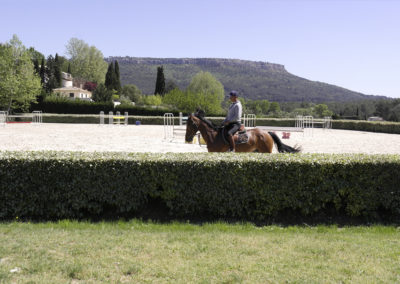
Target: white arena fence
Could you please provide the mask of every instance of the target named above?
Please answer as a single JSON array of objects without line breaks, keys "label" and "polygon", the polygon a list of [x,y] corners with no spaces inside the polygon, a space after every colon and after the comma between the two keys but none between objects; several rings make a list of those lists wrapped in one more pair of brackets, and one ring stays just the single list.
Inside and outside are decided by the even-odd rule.
[{"label": "white arena fence", "polygon": [[305,130],[306,129],[310,129],[311,131],[311,136],[313,133],[313,129],[314,129],[316,125],[321,125],[321,126],[324,130],[328,129],[332,129],[332,118],[327,116],[322,119],[316,119],[312,116],[299,116],[301,115],[297,116],[296,117],[295,127],[301,129]]},{"label": "white arena fence", "polygon": [[[129,114],[128,112],[124,112],[124,116],[123,114],[122,116],[118,110],[114,116],[114,114],[111,110],[108,115],[108,125],[123,125],[127,126],[128,124]],[[105,116],[104,111],[101,111],[99,114],[99,125],[102,126],[105,124]]]},{"label": "white arena fence", "polygon": [[104,111],[101,111],[99,115],[99,120],[100,118],[99,125],[102,126],[104,125]]},{"label": "white arena fence", "polygon": [[256,115],[254,114],[244,114],[244,125],[246,128],[255,127],[256,127]]},{"label": "white arena fence", "polygon": [[[20,119],[18,118],[27,119],[31,119],[31,122],[36,125],[39,125],[43,123],[43,115],[42,111],[34,111],[31,113],[23,113],[10,115],[9,116],[8,111],[0,111],[0,125],[5,126],[8,121],[13,122],[12,119]],[[28,121],[22,121],[25,122],[30,122]]]},{"label": "white arena fence", "polygon": [[3,111],[0,111],[0,125],[2,125],[4,127],[6,123],[7,117],[7,112]]},{"label": "white arena fence", "polygon": [[43,115],[42,111],[33,111],[32,114],[32,122],[37,125],[43,123]]}]

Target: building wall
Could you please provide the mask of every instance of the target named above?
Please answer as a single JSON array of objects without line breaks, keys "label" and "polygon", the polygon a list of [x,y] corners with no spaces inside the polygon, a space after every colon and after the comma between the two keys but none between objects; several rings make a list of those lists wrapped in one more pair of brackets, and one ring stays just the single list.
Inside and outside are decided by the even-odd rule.
[{"label": "building wall", "polygon": [[84,90],[55,90],[53,91],[61,96],[66,97],[67,97],[71,99],[78,99],[76,98],[83,99],[91,99],[92,95],[92,93],[88,91]]}]

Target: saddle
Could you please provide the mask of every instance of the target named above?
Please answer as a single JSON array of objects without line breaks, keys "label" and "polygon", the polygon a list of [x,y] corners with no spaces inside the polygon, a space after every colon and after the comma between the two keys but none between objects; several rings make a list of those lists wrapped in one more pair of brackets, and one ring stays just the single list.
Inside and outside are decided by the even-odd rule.
[{"label": "saddle", "polygon": [[249,139],[249,137],[246,131],[246,130],[241,131],[239,130],[234,136],[234,140],[236,145],[240,144],[247,143]]},{"label": "saddle", "polygon": [[[249,139],[247,132],[244,126],[245,125],[241,125],[239,129],[233,136],[236,145],[247,143]],[[229,143],[226,138],[225,129],[226,128],[222,128],[222,136],[225,144],[229,144]]]}]

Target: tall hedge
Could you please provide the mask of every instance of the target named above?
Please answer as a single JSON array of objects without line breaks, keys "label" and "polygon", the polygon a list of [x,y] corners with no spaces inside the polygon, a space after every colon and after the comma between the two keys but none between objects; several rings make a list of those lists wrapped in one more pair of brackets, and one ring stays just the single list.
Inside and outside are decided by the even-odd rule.
[{"label": "tall hedge", "polygon": [[274,154],[184,153],[176,154],[51,152],[0,152],[0,219],[24,218],[46,220],[66,218],[101,218],[106,215],[118,218],[118,216],[137,217],[150,208],[155,212],[159,211],[169,218],[205,220],[227,219],[268,223],[277,219],[285,219],[290,222],[300,217],[310,218],[323,216],[322,221],[329,221],[338,217],[349,218],[361,218],[364,222],[375,221],[400,223],[400,155],[336,155],[318,154],[296,155]]},{"label": "tall hedge", "polygon": [[40,110],[44,113],[74,114],[99,114],[101,110],[107,112],[109,111],[113,111],[114,107],[113,102],[93,102],[81,100],[72,100],[61,98],[50,98],[52,99],[47,99],[38,104],[31,104],[31,111]]}]

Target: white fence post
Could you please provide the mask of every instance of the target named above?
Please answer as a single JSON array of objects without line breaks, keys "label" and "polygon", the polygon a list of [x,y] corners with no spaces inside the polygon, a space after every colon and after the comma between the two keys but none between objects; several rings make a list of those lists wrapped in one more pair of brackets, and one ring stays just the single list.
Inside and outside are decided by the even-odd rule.
[{"label": "white fence post", "polygon": [[124,114],[125,122],[124,120],[124,125],[126,125],[127,127],[128,123],[128,119],[129,115],[128,112],[125,112]]},{"label": "white fence post", "polygon": [[32,114],[32,122],[35,124],[42,124],[43,121],[42,116],[42,111],[33,111]]},{"label": "white fence post", "polygon": [[7,115],[6,117],[6,112],[4,111],[0,111],[0,125],[2,125],[4,127],[6,123]]},{"label": "white fence post", "polygon": [[304,117],[301,115],[297,115],[296,118],[295,124],[295,128],[304,129]]},{"label": "white fence post", "polygon": [[307,128],[311,128],[311,136],[313,136],[314,121],[313,116],[304,116],[304,131]]},{"label": "white fence post", "polygon": [[100,121],[99,122],[100,126],[104,125],[104,111],[101,111],[100,114]]},{"label": "white fence post", "polygon": [[113,112],[111,111],[109,111],[109,125],[113,125]]},{"label": "white fence post", "polygon": [[183,116],[182,112],[179,112],[179,126],[182,126],[183,124]]},{"label": "white fence post", "polygon": [[324,116],[324,121],[323,125],[324,129],[331,129],[332,127],[332,122],[331,117],[327,116],[325,118]]},{"label": "white fence post", "polygon": [[256,118],[255,114],[244,114],[244,123],[245,127],[256,127]]},{"label": "white fence post", "polygon": [[170,138],[172,140],[174,137],[174,115],[171,113],[165,113],[164,116],[164,139]]}]

